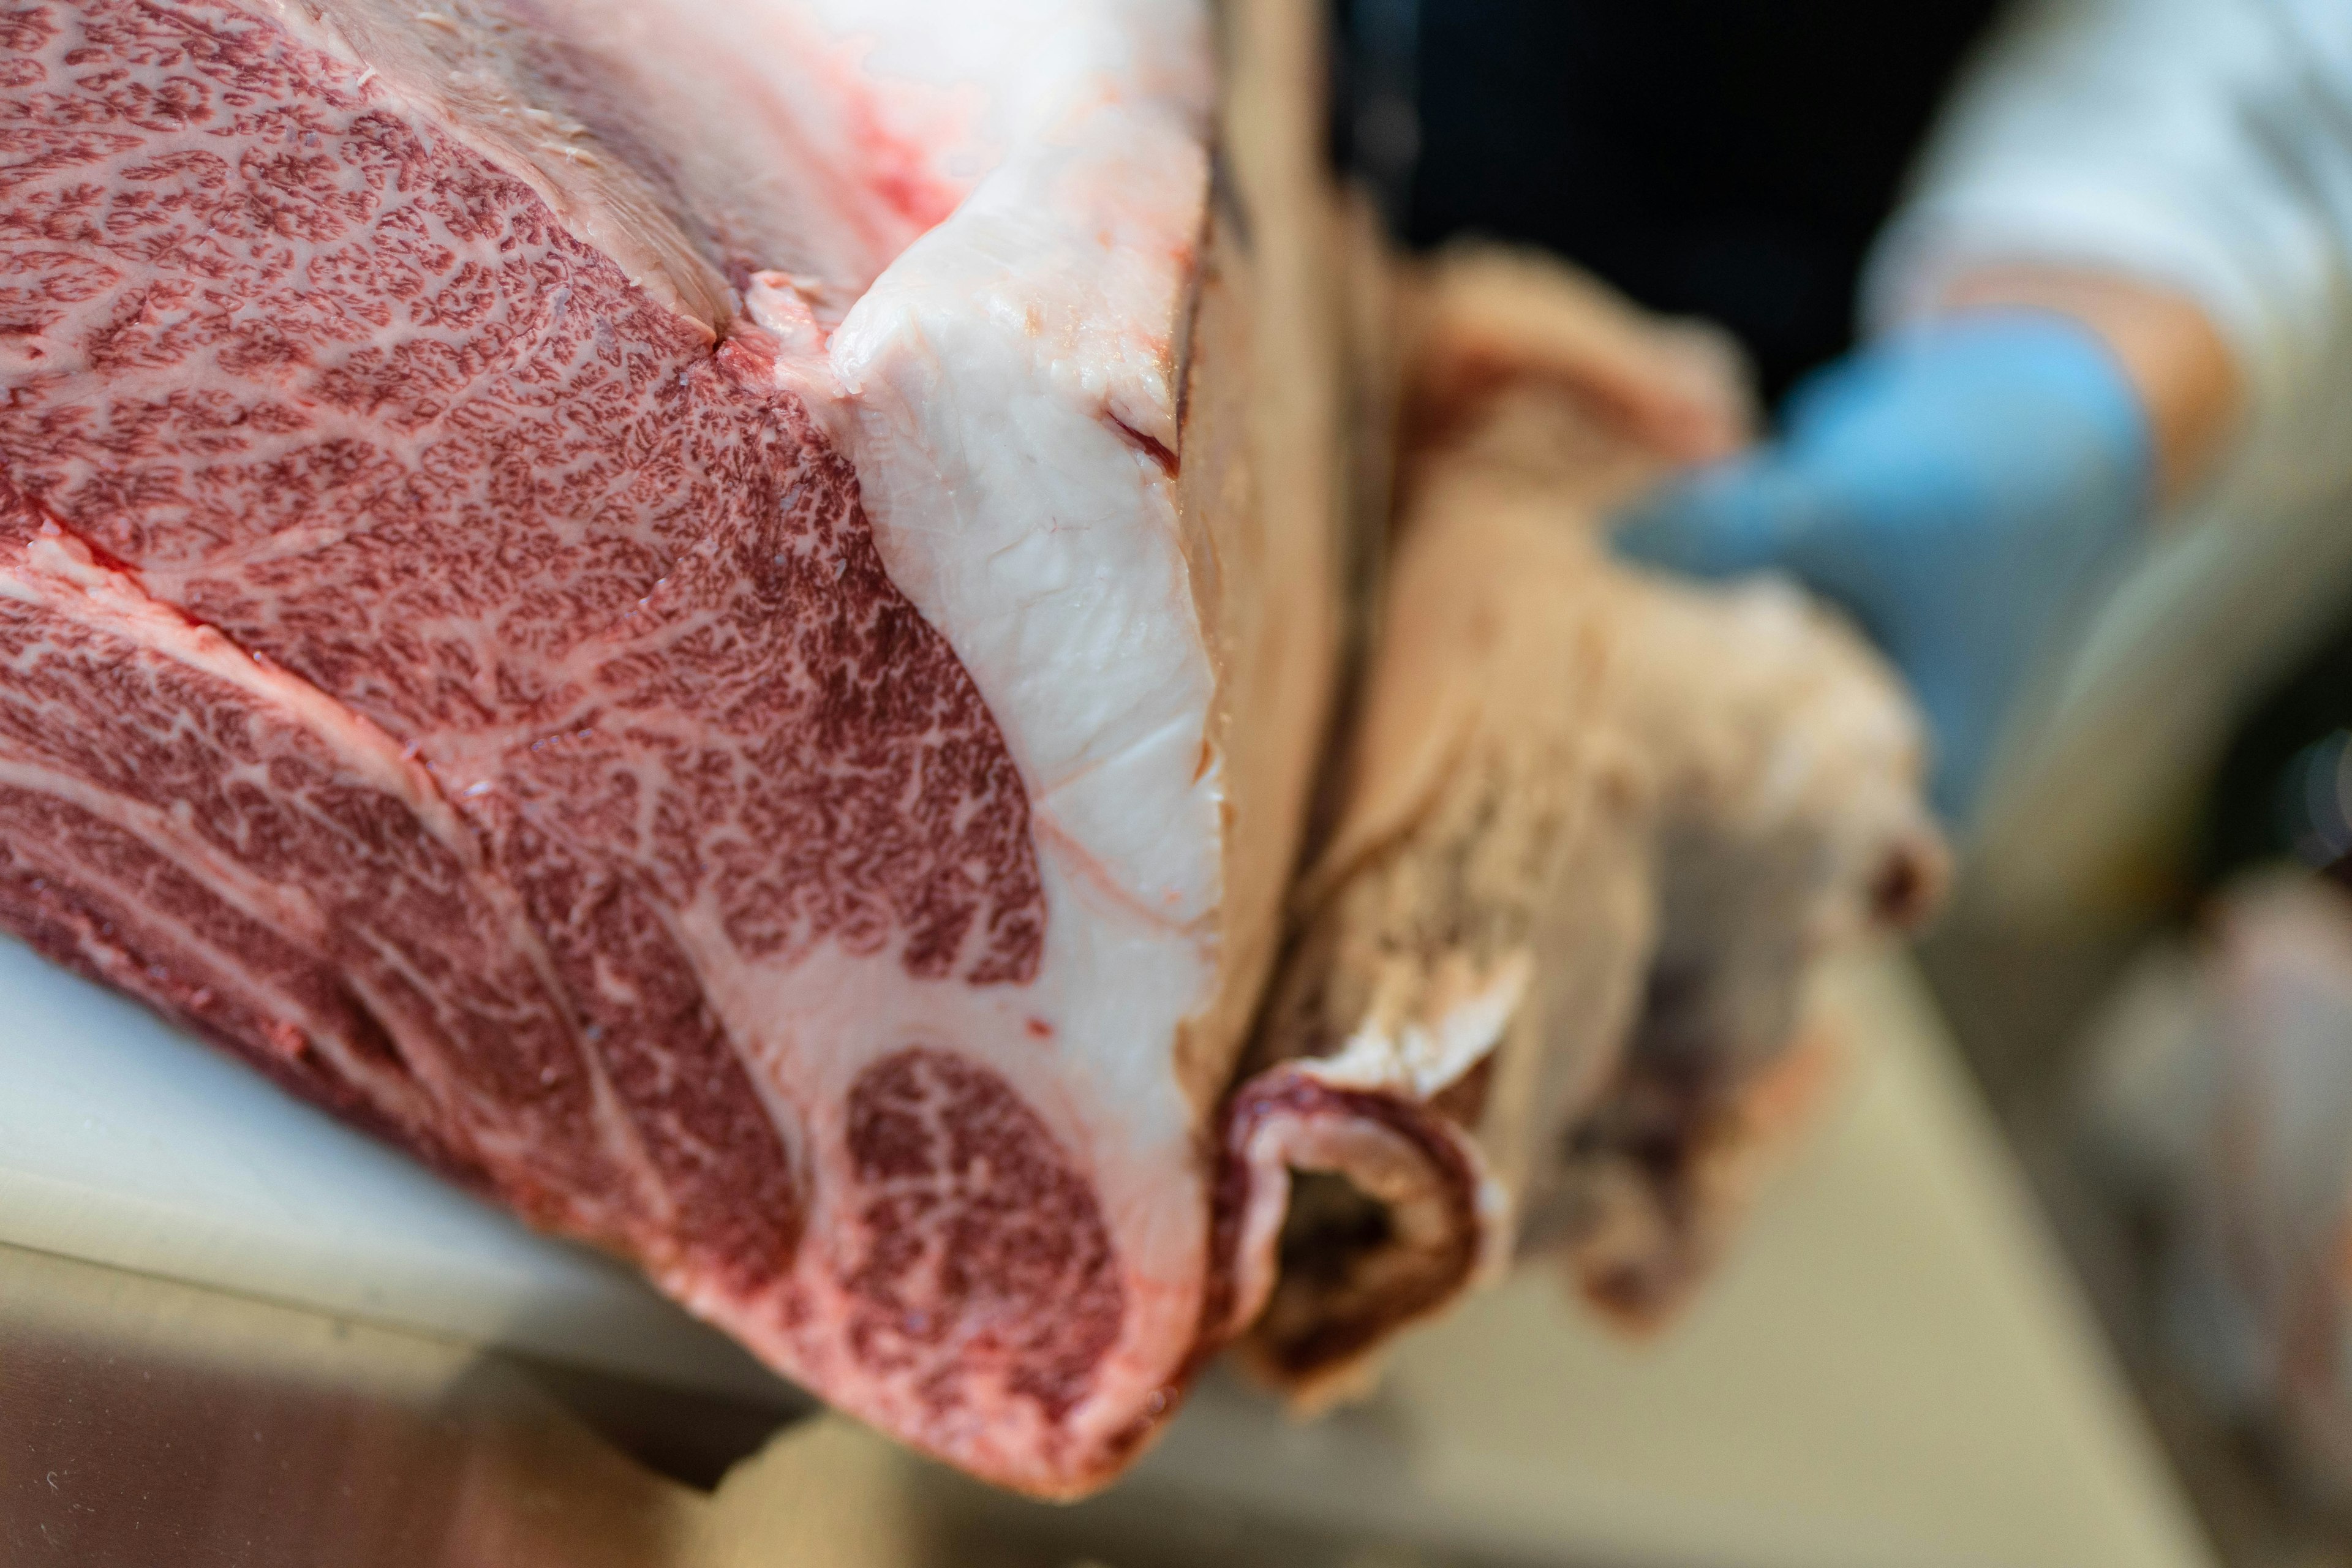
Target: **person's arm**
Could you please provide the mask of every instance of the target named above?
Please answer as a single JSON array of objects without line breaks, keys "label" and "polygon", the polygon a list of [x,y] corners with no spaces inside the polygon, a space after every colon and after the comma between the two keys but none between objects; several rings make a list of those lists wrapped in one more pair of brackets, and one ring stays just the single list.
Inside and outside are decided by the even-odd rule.
[{"label": "person's arm", "polygon": [[2148,402],[2173,500],[2227,472],[2252,510],[2352,483],[2352,8],[2336,0],[2021,0],[1962,81],[1916,173],[1912,193],[1878,243],[1864,281],[1864,315],[1874,336],[1985,302],[2049,306],[2082,321],[2110,342]]},{"label": "person's arm", "polygon": [[1913,198],[1882,241],[1867,292],[1875,340],[1792,397],[1780,441],[1652,501],[1620,536],[1630,554],[1709,575],[1779,566],[1847,605],[1909,676],[1937,731],[1939,798],[1957,814],[1969,805],[2019,689],[2164,509],[2223,477],[2258,510],[2352,480],[2352,6],[2315,0],[2049,0],[2024,7],[1958,98]]},{"label": "person's arm", "polygon": [[2179,501],[2205,483],[2240,422],[2244,389],[2236,357],[2206,309],[2179,289],[2146,281],[2123,272],[2024,262],[1985,265],[1953,278],[1928,309],[1937,318],[1978,310],[2040,310],[2068,316],[2094,332],[2115,356],[2147,416],[2157,468],[2154,499],[2159,508]]}]

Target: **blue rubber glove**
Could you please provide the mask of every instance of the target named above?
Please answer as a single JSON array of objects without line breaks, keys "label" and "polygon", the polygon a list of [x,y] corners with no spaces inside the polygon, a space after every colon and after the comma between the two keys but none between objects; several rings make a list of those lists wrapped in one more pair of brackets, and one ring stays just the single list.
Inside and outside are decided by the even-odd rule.
[{"label": "blue rubber glove", "polygon": [[1652,497],[1622,523],[1617,546],[1636,561],[1715,578],[1780,567],[1852,612],[1908,677],[1934,730],[1936,801],[1949,816],[1964,817],[2019,689],[2087,592],[2131,546],[2154,502],[2156,457],[2147,413],[2118,362],[2088,330],[2060,315],[2021,311],[1967,315],[1874,345],[1817,374],[1791,397],[1782,440]]}]

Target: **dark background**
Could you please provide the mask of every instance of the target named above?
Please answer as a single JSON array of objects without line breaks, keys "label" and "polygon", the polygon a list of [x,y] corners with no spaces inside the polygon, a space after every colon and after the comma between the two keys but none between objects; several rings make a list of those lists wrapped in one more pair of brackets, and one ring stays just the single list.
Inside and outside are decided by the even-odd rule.
[{"label": "dark background", "polygon": [[1999,7],[1996,0],[1337,0],[1341,44],[1337,106],[1339,155],[1380,185],[1395,227],[1419,246],[1468,232],[1550,246],[1656,310],[1708,316],[1735,331],[1755,358],[1769,395],[1851,342],[1855,274],[1958,68]]}]

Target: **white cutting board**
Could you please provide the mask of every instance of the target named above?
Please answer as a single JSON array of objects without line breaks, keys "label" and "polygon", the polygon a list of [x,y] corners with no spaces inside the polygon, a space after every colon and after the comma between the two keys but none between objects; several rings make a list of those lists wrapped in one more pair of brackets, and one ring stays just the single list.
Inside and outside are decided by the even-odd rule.
[{"label": "white cutting board", "polygon": [[670,1304],[625,1268],[587,1250],[548,1240],[305,1104],[133,1004],[58,969],[19,944],[0,939],[0,1241],[692,1388],[760,1396],[780,1386],[746,1354]]}]

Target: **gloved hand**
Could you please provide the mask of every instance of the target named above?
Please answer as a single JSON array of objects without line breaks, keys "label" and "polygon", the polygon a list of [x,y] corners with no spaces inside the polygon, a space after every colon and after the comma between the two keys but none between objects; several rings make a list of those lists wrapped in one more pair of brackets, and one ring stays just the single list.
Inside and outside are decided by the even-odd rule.
[{"label": "gloved hand", "polygon": [[2156,456],[2148,416],[2121,365],[2090,331],[2061,314],[2018,311],[1966,314],[1882,342],[1822,372],[1792,396],[1780,442],[1700,473],[1637,506],[1617,532],[1618,548],[1633,560],[1711,577],[1783,568],[1853,614],[1910,679],[1935,733],[1935,797],[1948,815],[1964,816],[2019,688],[2088,589],[2128,550],[2154,503]]}]

